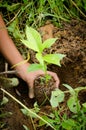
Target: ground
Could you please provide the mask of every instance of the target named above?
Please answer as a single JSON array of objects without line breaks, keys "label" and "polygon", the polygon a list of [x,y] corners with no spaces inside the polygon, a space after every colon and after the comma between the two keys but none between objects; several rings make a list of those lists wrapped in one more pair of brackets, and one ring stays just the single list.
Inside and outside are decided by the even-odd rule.
[{"label": "ground", "polygon": [[[86,23],[83,21],[81,21],[73,19],[70,23],[65,23],[67,22],[62,23],[62,27],[60,28],[56,27],[51,23],[48,21],[46,24],[46,25],[39,29],[40,33],[44,34],[43,36],[43,40],[44,40],[51,37],[58,37],[58,39],[54,45],[49,49],[46,50],[45,53],[47,52],[54,53],[59,53],[66,54],[66,58],[63,59],[61,63],[63,65],[60,67],[56,67],[58,66],[52,65],[48,66],[48,69],[54,71],[52,72],[56,72],[59,77],[60,81],[60,86],[58,87],[62,90],[65,90],[64,86],[61,84],[65,83],[68,84],[74,88],[82,86],[86,86]],[[9,98],[9,102],[3,107],[3,112],[12,112],[12,115],[7,116],[2,120],[5,124],[3,130],[24,130],[24,128],[22,126],[23,124],[27,126],[30,130],[34,130],[33,125],[31,122],[31,119],[24,116],[20,110],[21,106],[19,105],[14,101],[11,98],[7,97]],[[7,89],[8,93],[9,92],[23,103],[30,108],[32,108],[34,103],[37,100],[33,99],[32,100],[28,98],[28,91],[26,83],[24,83],[20,78],[20,84],[14,89],[15,88]],[[80,98],[81,102],[85,102],[86,100],[86,92],[85,90],[81,92],[80,93]],[[4,71],[4,59],[1,55],[0,64],[0,71]],[[46,106],[42,106],[41,109],[47,113],[49,110],[50,106],[48,105]],[[32,62],[35,61],[34,56],[34,54],[31,50],[31,58]],[[48,129],[44,127],[42,128],[37,128],[37,130],[46,130]],[[2,92],[0,92],[0,99],[2,96]],[[49,130],[51,129],[49,128],[48,128]]]}]

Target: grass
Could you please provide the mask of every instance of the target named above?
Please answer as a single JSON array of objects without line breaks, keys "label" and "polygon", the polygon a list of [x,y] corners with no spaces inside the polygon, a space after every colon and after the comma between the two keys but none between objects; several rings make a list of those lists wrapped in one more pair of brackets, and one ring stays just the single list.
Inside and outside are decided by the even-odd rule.
[{"label": "grass", "polygon": [[[86,4],[85,0],[74,0],[76,1],[70,0],[43,0],[39,0],[39,2],[36,0],[35,1],[31,0],[28,3],[28,0],[21,0],[21,2],[17,0],[16,1],[18,2],[9,2],[9,0],[5,0],[1,2],[0,1],[0,6],[1,10],[4,15],[5,20],[7,24],[7,25],[11,25],[10,24],[13,20],[17,18],[19,19],[19,23],[21,27],[25,25],[26,24],[30,25],[28,26],[33,26],[37,28],[44,24],[47,21],[45,20],[49,20],[51,21],[55,24],[59,24],[58,25],[62,22],[60,21],[69,21],[69,19],[74,18],[79,18],[83,19],[86,18],[86,14],[85,16],[86,10]],[[23,15],[23,19],[22,17]]]}]

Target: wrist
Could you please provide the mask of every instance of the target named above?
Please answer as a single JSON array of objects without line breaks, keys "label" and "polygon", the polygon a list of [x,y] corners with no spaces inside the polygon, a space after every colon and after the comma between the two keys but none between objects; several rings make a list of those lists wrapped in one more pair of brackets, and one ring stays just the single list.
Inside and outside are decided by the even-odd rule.
[{"label": "wrist", "polygon": [[20,65],[15,67],[15,69],[17,72],[17,76],[21,78],[25,81],[26,81],[26,76],[28,72],[28,70],[27,70],[30,64],[28,63],[24,63],[26,64],[22,64]]}]

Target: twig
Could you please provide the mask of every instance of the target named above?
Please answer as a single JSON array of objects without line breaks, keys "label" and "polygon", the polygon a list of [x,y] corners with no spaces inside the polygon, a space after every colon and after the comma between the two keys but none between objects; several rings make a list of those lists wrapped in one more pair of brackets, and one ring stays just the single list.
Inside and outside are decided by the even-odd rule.
[{"label": "twig", "polygon": [[16,19],[16,18],[20,12],[21,11],[20,9],[17,13],[6,25],[7,26]]},{"label": "twig", "polygon": [[14,74],[19,73],[15,70],[10,70],[12,71],[8,71],[0,72],[0,75],[7,74]]},{"label": "twig", "polygon": [[[8,70],[8,64],[9,63],[5,62],[5,72],[9,71]],[[7,78],[7,73],[5,75]]]}]

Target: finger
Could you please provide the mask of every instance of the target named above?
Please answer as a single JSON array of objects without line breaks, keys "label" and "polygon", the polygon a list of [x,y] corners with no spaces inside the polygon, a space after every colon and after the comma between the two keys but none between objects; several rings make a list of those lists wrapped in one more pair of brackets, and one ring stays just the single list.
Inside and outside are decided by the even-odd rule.
[{"label": "finger", "polygon": [[29,98],[32,98],[30,99],[34,98],[34,88],[33,87],[29,87]]},{"label": "finger", "polygon": [[57,80],[56,81],[56,88],[58,88],[60,83],[59,79]]},{"label": "finger", "polygon": [[56,83],[56,88],[58,88],[60,83],[60,81],[56,73],[50,72],[48,72],[49,75],[50,73],[51,77],[52,75]]},{"label": "finger", "polygon": [[34,93],[33,82],[27,82],[28,88],[29,89],[28,94],[29,98],[32,98],[30,99],[34,98]]},{"label": "finger", "polygon": [[60,81],[57,75],[55,75],[54,78],[56,82],[56,88],[58,88],[60,83]]}]

